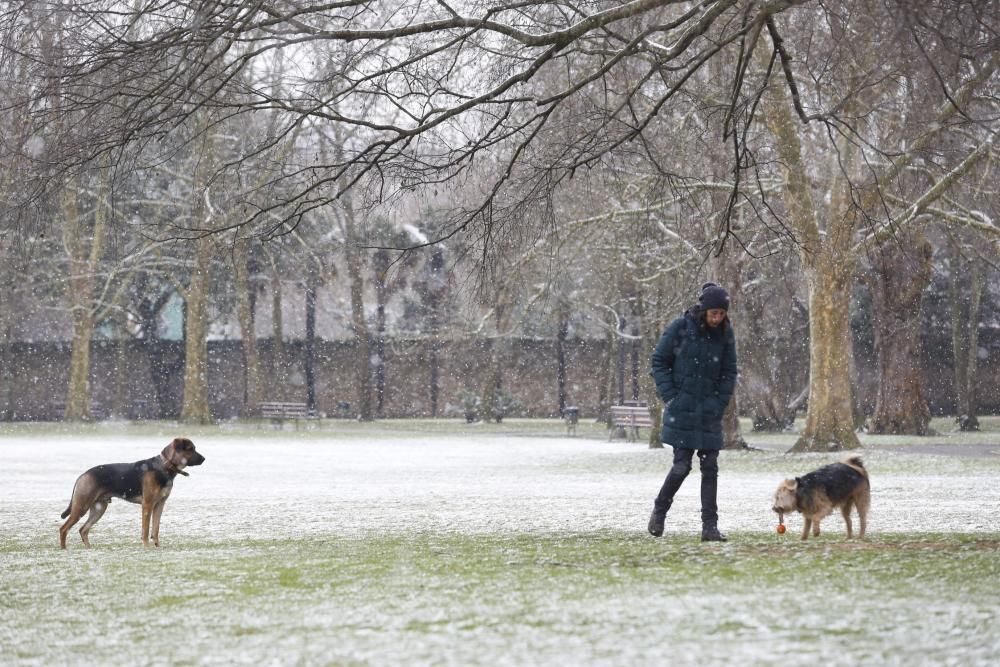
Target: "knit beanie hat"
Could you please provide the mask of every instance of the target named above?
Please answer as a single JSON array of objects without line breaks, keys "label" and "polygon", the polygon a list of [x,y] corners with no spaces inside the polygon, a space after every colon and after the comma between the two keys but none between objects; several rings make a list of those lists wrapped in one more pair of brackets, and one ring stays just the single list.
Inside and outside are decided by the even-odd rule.
[{"label": "knit beanie hat", "polygon": [[730,301],[730,297],[726,290],[714,283],[708,282],[703,285],[701,294],[699,298],[699,303],[703,310],[720,309],[728,311]]}]

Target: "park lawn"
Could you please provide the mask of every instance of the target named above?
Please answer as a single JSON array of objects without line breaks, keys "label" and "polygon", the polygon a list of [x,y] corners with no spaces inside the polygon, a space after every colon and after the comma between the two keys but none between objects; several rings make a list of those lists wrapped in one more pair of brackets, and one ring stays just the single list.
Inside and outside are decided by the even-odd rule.
[{"label": "park lawn", "polygon": [[492,535],[452,533],[377,534],[306,539],[195,542],[179,539],[169,548],[146,551],[129,542],[68,551],[0,541],[3,663],[31,664],[630,664],[776,664],[797,658],[808,664],[990,664],[998,655],[1000,597],[1000,536],[993,534],[884,534],[864,542],[845,542],[839,534],[803,543],[787,534],[733,533],[730,543],[702,545],[693,536],[655,541],[637,531]]},{"label": "park lawn", "polygon": [[[598,434],[567,438],[557,423],[512,422],[499,425],[324,422],[321,428],[292,431],[236,424],[181,431],[173,424],[12,427],[0,434],[5,464],[0,504],[0,664],[311,665],[561,665],[810,664],[993,665],[1000,650],[1000,458],[908,454],[904,443],[885,439],[861,452],[873,477],[873,504],[868,540],[847,542],[839,516],[829,518],[819,538],[799,541],[800,516],[788,517],[789,533],[777,536],[769,497],[780,478],[806,471],[841,455],[785,455],[779,440],[758,440],[762,450],[721,454],[720,513],[728,544],[699,543],[697,470],[681,490],[661,540],[644,533],[651,499],[669,465],[669,450],[650,450],[642,443],[609,442]],[[95,548],[84,551],[74,529],[67,552],[57,549],[56,529],[75,476],[94,463],[145,458],[181,432],[192,436],[207,462],[178,483],[163,518],[162,548],[145,550],[138,544],[139,508],[116,500],[90,536]],[[968,443],[964,436],[946,434],[941,442]]]}]

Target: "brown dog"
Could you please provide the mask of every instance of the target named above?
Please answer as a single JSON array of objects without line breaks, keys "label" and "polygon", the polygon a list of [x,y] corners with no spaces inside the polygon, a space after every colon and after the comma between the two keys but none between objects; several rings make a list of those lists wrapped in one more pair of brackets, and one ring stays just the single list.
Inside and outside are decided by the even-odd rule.
[{"label": "brown dog", "polygon": [[142,505],[142,541],[144,546],[148,547],[151,532],[154,545],[159,546],[159,524],[164,505],[170,494],[175,476],[189,474],[182,469],[188,466],[201,465],[205,459],[195,448],[191,440],[186,438],[176,438],[164,448],[159,456],[137,462],[99,465],[88,470],[76,480],[69,505],[61,516],[68,519],[60,528],[60,546],[65,550],[68,531],[86,512],[91,512],[79,531],[85,546],[90,547],[88,536],[90,529],[102,517],[113,496]]},{"label": "brown dog", "polygon": [[831,513],[833,509],[839,507],[845,522],[848,539],[852,538],[851,507],[857,507],[860,522],[859,538],[864,539],[866,528],[867,514],[870,504],[870,485],[868,475],[860,457],[854,456],[842,462],[825,466],[803,476],[785,480],[779,484],[774,496],[773,509],[779,516],[779,524],[783,524],[784,514],[799,510],[804,516],[804,525],[801,539],[806,540],[811,529],[818,537],[820,521]]}]

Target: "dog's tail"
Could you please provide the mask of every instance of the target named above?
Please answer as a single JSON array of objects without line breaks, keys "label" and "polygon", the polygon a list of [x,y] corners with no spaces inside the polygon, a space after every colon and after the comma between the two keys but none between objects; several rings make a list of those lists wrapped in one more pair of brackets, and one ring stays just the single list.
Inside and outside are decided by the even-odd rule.
[{"label": "dog's tail", "polygon": [[67,518],[71,512],[72,508],[73,500],[76,496],[76,489],[79,482],[79,477],[74,483],[73,489],[71,494],[71,498],[67,507],[65,511],[60,515],[63,519]]},{"label": "dog's tail", "polygon": [[843,462],[844,464],[853,468],[866,477],[868,476],[862,460],[858,454],[847,458]]}]

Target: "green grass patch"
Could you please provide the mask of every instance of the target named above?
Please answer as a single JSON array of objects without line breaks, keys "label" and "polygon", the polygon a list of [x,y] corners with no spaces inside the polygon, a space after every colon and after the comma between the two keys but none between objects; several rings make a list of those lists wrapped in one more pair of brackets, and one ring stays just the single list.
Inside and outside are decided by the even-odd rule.
[{"label": "green grass patch", "polygon": [[[693,537],[654,539],[635,531],[539,535],[479,536],[435,533],[285,541],[182,543],[173,548],[147,551],[133,545],[58,552],[50,546],[0,543],[4,572],[20,572],[0,582],[0,637],[20,655],[55,663],[75,662],[82,644],[91,662],[143,661],[145,637],[161,629],[184,628],[184,641],[158,643],[156,655],[170,663],[212,661],[231,651],[262,661],[290,639],[323,652],[299,654],[321,662],[382,663],[383,659],[401,663],[455,660],[464,664],[494,664],[490,652],[476,653],[468,641],[510,655],[512,641],[533,647],[538,662],[590,662],[615,653],[618,638],[626,637],[637,664],[656,662],[662,633],[634,636],[644,625],[711,633],[722,646],[741,647],[748,659],[798,655],[820,657],[827,651],[861,660],[892,654],[899,663],[920,662],[956,649],[953,641],[929,642],[920,628],[941,623],[971,639],[960,644],[968,664],[978,664],[1000,640],[996,616],[1000,600],[1000,534],[887,534],[861,543],[827,535],[804,543],[788,535],[734,534],[726,544],[702,544]],[[147,629],[129,637],[125,625]],[[118,639],[94,645],[94,636]]]}]

